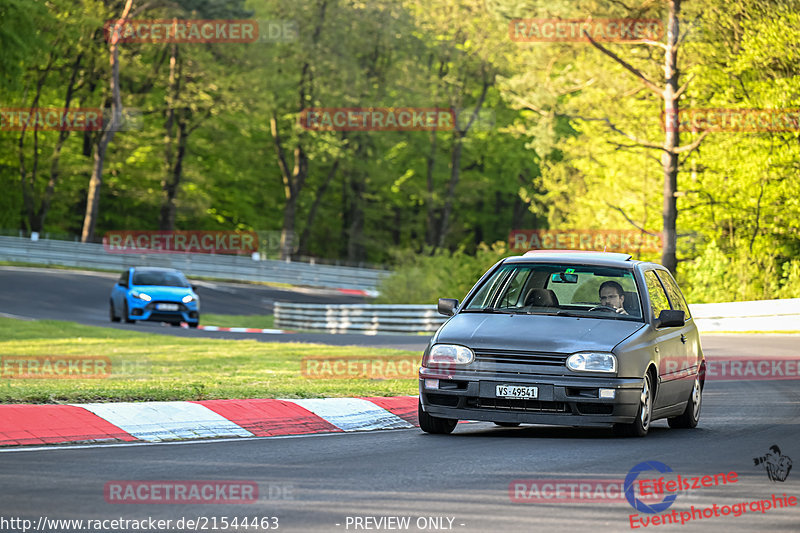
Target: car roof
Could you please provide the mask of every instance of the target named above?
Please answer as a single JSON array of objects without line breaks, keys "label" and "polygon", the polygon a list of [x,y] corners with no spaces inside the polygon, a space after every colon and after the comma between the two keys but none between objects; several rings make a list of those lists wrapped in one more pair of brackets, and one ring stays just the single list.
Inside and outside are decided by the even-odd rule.
[{"label": "car roof", "polygon": [[632,269],[637,265],[646,263],[636,260],[632,260],[632,255],[625,253],[574,250],[531,250],[520,256],[513,256],[505,259],[503,263],[569,263],[585,265],[602,266],[608,266]]},{"label": "car roof", "polygon": [[163,272],[170,272],[175,273],[182,274],[182,272],[176,269],[163,267],[155,267],[146,266],[142,267],[131,267],[136,271],[140,271],[144,272],[148,271]]}]

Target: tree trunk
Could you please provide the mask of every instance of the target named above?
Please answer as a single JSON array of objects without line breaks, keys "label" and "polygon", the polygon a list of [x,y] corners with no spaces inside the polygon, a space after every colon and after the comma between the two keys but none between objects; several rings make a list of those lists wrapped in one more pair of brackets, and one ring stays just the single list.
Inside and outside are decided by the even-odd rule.
[{"label": "tree trunk", "polygon": [[455,190],[460,178],[460,168],[463,143],[463,138],[465,137],[481,109],[489,87],[493,84],[493,80],[489,80],[484,77],[482,91],[468,122],[465,126],[463,130],[459,130],[457,126],[454,129],[454,144],[451,155],[451,175],[441,221],[436,245],[440,248],[444,246],[444,242],[448,231],[453,205]]},{"label": "tree trunk", "polygon": [[340,161],[337,159],[328,173],[324,181],[319,187],[316,192],[315,198],[309,211],[305,226],[302,233],[297,246],[299,255],[308,255],[310,235],[311,229],[313,227],[318,209],[322,199],[337,171]]},{"label": "tree trunk", "polygon": [[112,94],[112,110],[110,123],[105,127],[94,151],[94,162],[87,195],[87,202],[81,238],[81,242],[90,242],[94,240],[98,214],[100,194],[103,181],[103,168],[107,147],[112,140],[119,123],[122,105],[119,84],[119,52],[118,43],[120,36],[120,28],[129,15],[132,5],[132,0],[127,0],[121,17],[117,20],[110,36],[111,41],[110,48],[110,60],[112,71],[110,83]]},{"label": "tree trunk", "polygon": [[[51,163],[50,176],[37,213],[37,224],[40,229],[35,231],[43,230],[46,218],[54,195],[55,189],[60,177],[60,155],[64,144],[70,133],[68,129],[65,128],[60,130],[57,142],[53,152]],[[66,92],[64,109],[68,110],[71,104],[76,82],[77,75],[81,65],[83,54],[82,52],[76,58]]]},{"label": "tree trunk", "polygon": [[165,174],[162,184],[162,196],[159,220],[159,229],[166,231],[174,230],[175,218],[175,211],[174,200],[176,196],[178,183],[180,176],[181,161],[175,161],[181,149],[180,142],[186,143],[182,139],[185,128],[183,124],[178,125],[178,133],[177,146],[174,132],[176,124],[179,120],[176,116],[176,106],[180,96],[181,70],[177,44],[172,44],[169,67],[169,79],[166,100],[166,115],[164,140],[165,146]]},{"label": "tree trunk", "polygon": [[677,65],[678,49],[677,45],[679,28],[678,21],[681,4],[680,0],[670,0],[667,38],[664,69],[666,81],[664,92],[665,123],[667,124],[664,145],[665,150],[662,155],[662,162],[664,178],[663,195],[663,223],[662,264],[674,274],[677,268],[676,243],[677,199],[675,194],[677,190],[678,158],[677,149],[680,145],[678,117],[679,105],[677,96],[679,71]]}]

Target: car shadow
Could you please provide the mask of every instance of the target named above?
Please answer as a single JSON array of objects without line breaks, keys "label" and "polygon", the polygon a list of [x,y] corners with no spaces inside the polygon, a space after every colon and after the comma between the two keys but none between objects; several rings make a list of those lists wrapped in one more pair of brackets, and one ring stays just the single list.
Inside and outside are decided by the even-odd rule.
[{"label": "car shadow", "polygon": [[[470,427],[466,425],[460,425],[450,437],[473,438],[494,438],[527,439],[533,438],[546,439],[572,439],[595,440],[599,439],[630,440],[636,439],[616,434],[612,428],[524,425],[514,428],[506,428],[489,426],[479,427]],[[658,438],[687,433],[683,430],[677,430],[669,428],[664,421],[663,426],[654,424],[648,432],[647,439]],[[702,428],[695,428],[692,432],[703,432]]]}]

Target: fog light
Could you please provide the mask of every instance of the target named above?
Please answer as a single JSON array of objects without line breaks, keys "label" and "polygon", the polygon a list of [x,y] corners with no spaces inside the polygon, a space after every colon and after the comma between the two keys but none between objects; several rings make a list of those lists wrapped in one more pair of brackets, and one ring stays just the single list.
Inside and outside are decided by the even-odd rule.
[{"label": "fog light", "polygon": [[599,398],[612,399],[616,398],[615,397],[615,389],[608,389],[600,388],[599,391]]},{"label": "fog light", "polygon": [[438,389],[439,387],[439,379],[432,379],[426,378],[425,381],[425,388],[428,389]]}]

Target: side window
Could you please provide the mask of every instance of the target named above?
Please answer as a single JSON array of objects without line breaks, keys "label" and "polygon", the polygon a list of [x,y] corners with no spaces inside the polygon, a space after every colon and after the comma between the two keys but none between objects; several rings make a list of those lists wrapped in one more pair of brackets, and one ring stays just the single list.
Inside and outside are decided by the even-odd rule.
[{"label": "side window", "polygon": [[118,284],[122,286],[128,286],[129,275],[130,271],[129,270],[125,270],[121,275],[118,281]]},{"label": "side window", "polygon": [[509,281],[506,291],[498,305],[498,307],[517,307],[522,306],[524,302],[520,301],[522,289],[532,270],[524,269],[520,269],[515,272],[514,278]]},{"label": "side window", "polygon": [[485,281],[483,285],[474,296],[466,309],[478,309],[486,307],[490,304],[491,299],[505,281],[509,274],[510,267],[504,267],[489,279]]},{"label": "side window", "polygon": [[654,317],[658,317],[662,309],[663,310],[669,310],[670,308],[669,302],[662,286],[654,271],[646,271],[644,276],[651,303],[651,307]]},{"label": "side window", "polygon": [[680,310],[684,311],[687,319],[691,318],[689,308],[677,284],[669,273],[664,271],[658,271],[657,274],[666,290],[667,294],[672,305],[672,310]]}]

